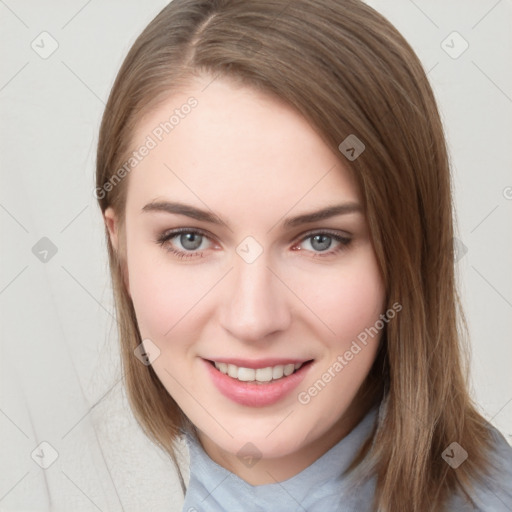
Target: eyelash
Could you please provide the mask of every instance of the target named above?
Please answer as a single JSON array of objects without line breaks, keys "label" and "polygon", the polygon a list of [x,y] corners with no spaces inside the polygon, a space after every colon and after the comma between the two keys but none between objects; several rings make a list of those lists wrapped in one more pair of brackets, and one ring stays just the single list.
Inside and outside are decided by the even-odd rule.
[{"label": "eyelash", "polygon": [[[198,257],[203,257],[203,251],[199,252],[177,250],[168,244],[168,242],[177,236],[185,233],[188,234],[195,234],[209,239],[210,237],[204,232],[200,230],[192,228],[181,228],[165,232],[157,238],[156,243],[161,246],[167,251],[180,259]],[[315,252],[313,258],[325,257],[332,256],[346,249],[352,241],[352,239],[341,235],[338,233],[327,230],[322,230],[320,231],[314,231],[304,234],[298,243],[301,243],[309,239],[319,235],[326,235],[339,243],[338,247],[333,250]]]}]

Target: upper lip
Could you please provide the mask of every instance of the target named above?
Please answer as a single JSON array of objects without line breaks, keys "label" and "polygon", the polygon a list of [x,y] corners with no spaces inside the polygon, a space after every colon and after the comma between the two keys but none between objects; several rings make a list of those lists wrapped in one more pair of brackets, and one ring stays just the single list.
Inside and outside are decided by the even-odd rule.
[{"label": "upper lip", "polygon": [[276,366],[280,365],[295,364],[299,363],[304,364],[312,359],[290,358],[274,358],[254,359],[226,358],[220,357],[218,358],[210,358],[206,360],[219,363],[233,364],[238,367],[257,369]]}]

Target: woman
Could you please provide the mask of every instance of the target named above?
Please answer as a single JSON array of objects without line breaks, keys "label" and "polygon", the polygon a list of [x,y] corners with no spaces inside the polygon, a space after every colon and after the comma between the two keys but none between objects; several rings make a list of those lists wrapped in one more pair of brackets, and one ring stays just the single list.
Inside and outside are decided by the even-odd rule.
[{"label": "woman", "polygon": [[177,441],[186,439],[191,455],[190,478],[182,510],[415,510],[512,510],[512,451],[501,435],[478,413],[469,396],[459,348],[449,164],[436,102],[417,56],[389,22],[361,1],[307,0],[174,0],[151,22],[132,47],[113,86],[102,122],[97,157],[97,195],[105,220],[127,390],[134,413],[147,434],[176,461]]}]

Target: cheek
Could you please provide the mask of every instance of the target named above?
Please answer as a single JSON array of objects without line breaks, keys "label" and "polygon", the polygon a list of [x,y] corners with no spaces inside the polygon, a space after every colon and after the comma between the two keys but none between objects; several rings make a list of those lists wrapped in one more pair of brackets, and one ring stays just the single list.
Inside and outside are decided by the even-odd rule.
[{"label": "cheek", "polygon": [[171,332],[182,320],[186,322],[193,316],[194,308],[198,303],[205,292],[206,287],[198,274],[192,275],[181,266],[167,264],[165,256],[155,254],[154,248],[144,248],[141,244],[140,248],[128,250],[128,270],[131,296],[133,303],[141,336],[156,340],[160,340]]},{"label": "cheek", "polygon": [[366,328],[374,324],[383,311],[385,293],[383,283],[373,252],[359,253],[356,258],[336,270],[332,269],[324,275],[316,274],[314,278],[308,277],[308,282],[304,286],[306,302],[324,325],[328,326],[331,336],[324,338],[331,344],[344,345],[354,339]]},{"label": "cheek", "polygon": [[318,317],[329,326],[332,335],[320,337],[324,347],[324,354],[316,369],[298,390],[297,399],[303,412],[313,419],[315,435],[320,435],[331,425],[338,421],[348,409],[369,372],[376,356],[382,330],[374,328],[383,312],[385,294],[384,285],[373,252],[360,254],[344,268],[331,274],[330,279],[319,283],[325,292],[315,294],[311,299],[317,308]]},{"label": "cheek", "polygon": [[338,307],[332,304],[335,314],[332,320],[333,330],[344,338],[354,339],[367,327],[374,324],[382,311],[384,294],[380,281],[377,276],[367,275],[354,276],[353,275],[346,279],[341,287],[336,303]]}]

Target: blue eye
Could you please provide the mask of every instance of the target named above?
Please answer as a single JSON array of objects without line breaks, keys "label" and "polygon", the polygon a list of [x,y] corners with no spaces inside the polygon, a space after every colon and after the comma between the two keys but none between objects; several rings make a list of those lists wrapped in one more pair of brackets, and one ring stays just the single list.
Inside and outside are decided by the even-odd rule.
[{"label": "blue eye", "polygon": [[[309,233],[304,237],[302,239],[299,245],[307,241],[308,241],[311,248],[306,250],[313,252],[314,257],[321,257],[333,255],[346,248],[350,244],[351,239],[338,233],[330,232],[322,232]],[[337,246],[333,249],[329,250],[333,245]]]},{"label": "blue eye", "polygon": [[204,237],[200,234],[193,232],[183,233],[177,236],[181,245],[187,250],[193,251],[198,249],[201,245]]},{"label": "blue eye", "polygon": [[[172,253],[181,258],[203,256],[202,252],[197,252],[205,240],[209,240],[205,234],[198,230],[192,229],[179,229],[164,233],[158,238],[157,243],[164,247],[168,252]],[[175,248],[176,242],[172,242],[176,239],[184,250]]]},{"label": "blue eye", "polygon": [[[173,254],[180,259],[184,258],[205,257],[204,253],[209,247],[208,242],[211,242],[210,237],[203,232],[197,229],[187,228],[182,228],[165,232],[155,241],[164,248],[168,252]],[[326,257],[334,255],[348,247],[351,242],[351,238],[344,236],[337,232],[323,231],[319,231],[306,234],[301,238],[299,242],[294,245],[294,248],[299,246],[299,249],[312,254],[314,258],[319,257]],[[300,246],[308,241],[309,248],[301,248]],[[330,248],[334,245],[334,249]]]}]

